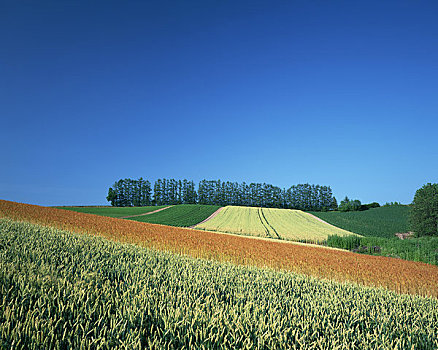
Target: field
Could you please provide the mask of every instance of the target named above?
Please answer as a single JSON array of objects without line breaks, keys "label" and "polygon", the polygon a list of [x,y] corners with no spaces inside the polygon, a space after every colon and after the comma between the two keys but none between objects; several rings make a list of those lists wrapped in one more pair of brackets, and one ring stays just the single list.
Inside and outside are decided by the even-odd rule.
[{"label": "field", "polygon": [[438,297],[438,266],[386,257],[364,255],[328,248],[276,240],[265,240],[242,236],[230,235],[198,230],[157,225],[55,209],[0,200],[0,217],[12,219],[80,233],[87,233],[102,236],[117,241],[133,243],[201,258],[206,258],[246,265],[266,267],[298,273],[310,276],[325,278],[340,282],[353,282],[361,285],[383,287],[397,292]]},{"label": "field", "polygon": [[[385,290],[364,287],[348,283],[339,283],[291,273],[236,265],[195,258],[111,241],[99,237],[62,231],[52,228],[0,219],[0,291],[2,298],[0,305],[0,348],[77,348],[96,349],[117,348],[142,349],[194,348],[291,349],[365,349],[376,348],[399,349],[438,349],[438,299],[399,294]],[[100,219],[147,227],[151,225],[97,217]],[[71,213],[83,218],[90,217],[85,214]],[[259,240],[238,237],[247,241]],[[3,203],[0,207],[5,212]],[[193,231],[173,228],[182,231]]]},{"label": "field", "polygon": [[365,211],[347,212],[312,212],[312,214],[331,224],[343,229],[360,234],[364,236],[377,237],[393,238],[395,233],[409,232],[409,224],[408,220],[410,211],[410,207],[406,206],[389,206],[385,207],[373,208]]},{"label": "field", "polygon": [[348,236],[354,234],[345,230],[329,225],[318,220],[307,213],[297,210],[265,208],[226,206],[218,215],[206,222],[196,226],[197,229],[246,235],[250,235],[259,237],[276,238],[288,240],[317,242],[326,240],[329,235]]},{"label": "field", "polygon": [[142,214],[154,211],[168,206],[146,206],[144,207],[55,207],[55,208],[74,211],[76,212],[92,214],[110,217],[122,217]]},{"label": "field", "polygon": [[216,211],[221,206],[208,205],[182,204],[173,206],[168,209],[148,215],[129,218],[129,220],[133,220],[141,222],[181,227],[189,227],[198,224]]},{"label": "field", "polygon": [[[311,213],[341,228],[351,230],[364,236],[362,237],[329,237],[326,243],[331,247],[353,250],[354,249],[364,253],[387,256],[428,263],[438,265],[438,237],[423,237],[419,238],[411,237],[402,241],[393,234],[398,233],[407,232],[410,230],[408,220],[410,211],[410,207],[406,206],[391,206],[389,207],[381,207],[359,212],[327,212]],[[372,249],[377,246],[381,249],[378,253]]]}]

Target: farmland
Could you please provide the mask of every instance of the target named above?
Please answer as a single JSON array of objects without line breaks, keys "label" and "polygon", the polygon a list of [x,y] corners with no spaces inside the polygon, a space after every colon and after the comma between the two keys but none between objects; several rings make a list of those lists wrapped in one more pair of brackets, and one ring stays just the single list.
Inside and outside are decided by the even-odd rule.
[{"label": "farmland", "polygon": [[219,208],[221,206],[209,205],[182,204],[180,205],[173,206],[165,210],[145,216],[140,216],[129,218],[131,220],[150,223],[157,224],[181,227],[187,227],[195,225],[207,218]]},{"label": "farmland", "polygon": [[343,212],[312,212],[312,214],[331,224],[343,229],[365,236],[390,238],[394,237],[394,233],[409,231],[409,225],[408,221],[410,209],[408,206],[389,206],[385,207],[373,208],[365,211]]},{"label": "farmland", "polygon": [[138,215],[151,212],[168,206],[154,206],[132,207],[77,207],[71,206],[73,207],[56,207],[54,208],[69,210],[82,213],[86,213],[110,217],[122,217],[134,215]]},{"label": "farmland", "polygon": [[[418,261],[438,265],[438,237],[410,237],[409,239],[401,240],[394,235],[395,233],[406,232],[410,230],[408,221],[410,210],[409,206],[390,206],[371,209],[366,211],[354,212],[314,212],[313,214],[339,227],[352,230],[357,233],[363,235],[363,237],[329,237],[327,241],[328,246],[351,250],[360,247],[368,247],[361,252],[369,254],[375,254],[400,258],[414,261]],[[371,248],[378,245],[380,251],[376,252]]]},{"label": "farmland", "polygon": [[134,243],[144,246],[185,254],[194,257],[212,259],[244,265],[273,268],[311,276],[325,278],[340,282],[353,282],[361,285],[381,287],[401,293],[407,293],[438,297],[438,267],[421,263],[377,256],[362,255],[340,250],[275,240],[264,240],[241,236],[222,234],[212,232],[158,225],[93,215],[0,200],[0,217],[37,224],[78,233],[86,233],[105,237],[115,241]]},{"label": "farmland", "polygon": [[0,344],[2,348],[20,347],[29,348],[150,348],[154,349],[171,348],[341,348],[345,349],[372,348],[412,348],[433,349],[438,347],[438,302],[435,298],[401,295],[381,289],[368,288],[347,283],[339,283],[286,272],[240,266],[189,257],[128,244],[124,244],[85,234],[76,234],[51,228],[1,219],[0,224],[0,274],[2,302],[0,306]]},{"label": "farmland", "polygon": [[329,225],[316,219],[307,213],[297,210],[269,208],[239,207],[229,206],[223,209],[217,216],[206,222],[196,226],[197,229],[238,234],[298,241],[312,241],[314,242],[326,240],[329,235],[348,236],[354,234],[345,230]]}]

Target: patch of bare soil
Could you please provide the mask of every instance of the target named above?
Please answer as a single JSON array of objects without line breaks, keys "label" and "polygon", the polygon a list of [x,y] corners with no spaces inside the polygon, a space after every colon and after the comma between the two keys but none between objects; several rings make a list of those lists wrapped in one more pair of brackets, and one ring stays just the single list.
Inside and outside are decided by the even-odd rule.
[{"label": "patch of bare soil", "polygon": [[404,233],[395,233],[395,237],[396,235],[399,239],[403,240],[413,236],[415,234],[411,231]]}]

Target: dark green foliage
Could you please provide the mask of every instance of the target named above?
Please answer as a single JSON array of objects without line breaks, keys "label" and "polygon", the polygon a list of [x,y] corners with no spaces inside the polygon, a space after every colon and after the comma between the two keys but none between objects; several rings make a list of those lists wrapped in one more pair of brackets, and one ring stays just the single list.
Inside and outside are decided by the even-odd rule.
[{"label": "dark green foliage", "polygon": [[210,205],[181,204],[183,205],[177,205],[159,212],[144,216],[141,216],[130,218],[132,220],[143,222],[173,226],[186,227],[195,225],[207,218],[217,210],[221,207],[220,206]]},{"label": "dark green foliage", "polygon": [[316,216],[329,223],[340,228],[366,236],[371,236],[392,238],[397,233],[409,232],[409,224],[408,220],[410,211],[410,206],[393,206],[391,207],[384,207],[374,208],[366,211],[348,212],[311,212]]},{"label": "dark green foliage", "polygon": [[222,205],[220,206],[231,205],[248,206],[274,208],[290,208],[304,210],[326,211],[337,206],[336,201],[333,196],[331,188],[327,186],[304,184],[295,185],[286,190],[279,187],[264,183],[250,183],[224,182],[220,180],[203,180],[199,182],[198,197],[199,204]]},{"label": "dark green foliage", "polygon": [[361,206],[359,210],[368,210],[373,208],[377,208],[380,207],[380,204],[376,202],[371,202],[373,203],[365,204],[361,205]]},{"label": "dark green foliage", "polygon": [[329,236],[327,240],[327,245],[331,247],[339,248],[366,254],[379,255],[399,258],[407,260],[418,261],[438,265],[438,237],[432,237],[410,238],[402,240],[397,238],[362,237],[354,236],[338,237],[340,236]]},{"label": "dark green foliage", "polygon": [[133,206],[148,206],[152,204],[151,195],[151,185],[149,181],[141,179],[136,180],[128,179],[121,179],[115,183],[112,187],[109,188],[108,193],[107,200],[110,201],[112,206],[122,207]]},{"label": "dark green foliage", "polygon": [[358,200],[351,200],[346,196],[344,200],[342,201],[341,202],[338,208],[338,210],[342,212],[353,211],[359,211],[361,208],[361,202]]},{"label": "dark green foliage", "polygon": [[329,209],[334,210],[338,210],[338,205],[337,201],[335,197],[333,197],[332,202]]},{"label": "dark green foliage", "polygon": [[399,202],[395,201],[396,202],[386,202],[383,206],[385,207],[395,206],[399,206],[403,205]]},{"label": "dark green foliage", "polygon": [[320,280],[291,273],[245,267],[186,257],[144,248],[27,224],[0,220],[0,348],[7,349],[273,349],[331,349],[340,348],[363,349],[438,349],[438,303],[436,299],[397,294],[383,289],[366,288],[351,284]]},{"label": "dark green foliage", "polygon": [[[328,238],[327,245],[333,247],[350,250],[356,249],[362,253],[372,254],[396,257],[408,260],[420,261],[432,264],[437,264],[438,254],[438,238],[432,237],[428,239],[409,238],[404,240],[395,237],[395,233],[405,233],[409,231],[409,217],[411,209],[410,206],[394,205],[392,206],[384,206],[363,211],[355,212],[330,212],[326,213],[318,212],[313,212],[314,215],[336,226],[365,236],[366,237],[342,237],[332,236]],[[381,251],[377,253],[372,247],[380,247]]]},{"label": "dark green foliage", "polygon": [[[330,186],[325,186],[306,184],[295,185],[286,190],[266,183],[253,183],[249,184],[217,180],[201,180],[196,191],[194,181],[169,179],[157,179],[154,185],[153,195],[152,196],[149,181],[146,187],[140,187],[136,184],[141,180],[122,179],[115,183],[109,190],[107,198],[113,206],[126,206],[149,205],[136,201],[136,197],[147,198],[145,202],[154,205],[199,204],[216,205],[224,206],[229,205],[250,206],[274,208],[288,208],[304,210],[326,211],[337,209],[337,203],[332,193]],[[143,188],[147,188],[147,195],[139,195]]]},{"label": "dark green foliage", "polygon": [[146,213],[157,210],[166,206],[149,206],[147,207],[56,207],[54,208],[69,210],[78,212],[98,215],[102,216],[113,217],[121,217],[133,215],[137,215]]},{"label": "dark green foliage", "polygon": [[107,201],[111,202],[111,205],[114,206],[116,205],[117,195],[113,188],[111,186],[108,191],[108,196],[106,197]]},{"label": "dark green foliage", "polygon": [[359,236],[354,236],[354,235],[342,237],[337,235],[332,235],[327,238],[327,246],[332,247],[344,249],[348,250],[352,250],[356,248],[361,245],[361,237]]},{"label": "dark green foliage", "polygon": [[416,191],[416,193],[414,197],[410,220],[412,229],[415,232],[416,236],[438,236],[438,184],[434,184],[428,183]]}]

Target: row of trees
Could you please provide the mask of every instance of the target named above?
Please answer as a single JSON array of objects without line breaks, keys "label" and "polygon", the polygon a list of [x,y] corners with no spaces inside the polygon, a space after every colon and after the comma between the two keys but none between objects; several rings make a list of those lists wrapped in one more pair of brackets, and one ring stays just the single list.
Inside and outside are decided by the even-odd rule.
[{"label": "row of trees", "polygon": [[182,180],[169,179],[159,179],[154,183],[154,188],[153,203],[156,205],[163,205],[170,204],[168,205],[183,204],[193,204],[197,203],[197,195],[194,182],[186,179]]},{"label": "row of trees", "polygon": [[121,179],[109,188],[107,199],[114,206],[133,206],[187,204],[233,205],[279,208],[291,208],[305,210],[325,211],[337,209],[337,202],[329,185],[325,186],[306,184],[295,185],[285,189],[265,183],[241,183],[217,180],[201,180],[196,191],[194,181],[169,179],[160,179],[156,180],[152,191],[150,182],[141,178],[139,180]]},{"label": "row of trees", "polygon": [[109,188],[107,199],[112,204],[110,205],[120,207],[131,206],[148,206],[153,204],[152,197],[151,183],[147,180],[140,178],[138,180],[126,179],[120,179],[119,181],[115,182],[113,186]]},{"label": "row of trees", "polygon": [[227,205],[235,205],[265,207],[278,208],[292,208],[304,210],[314,210],[319,211],[333,209],[337,209],[337,203],[329,186],[302,184],[292,186],[288,189],[282,189],[279,187],[264,183],[251,183],[223,182],[220,180],[202,180],[199,185],[198,194],[199,203],[204,204]]}]

